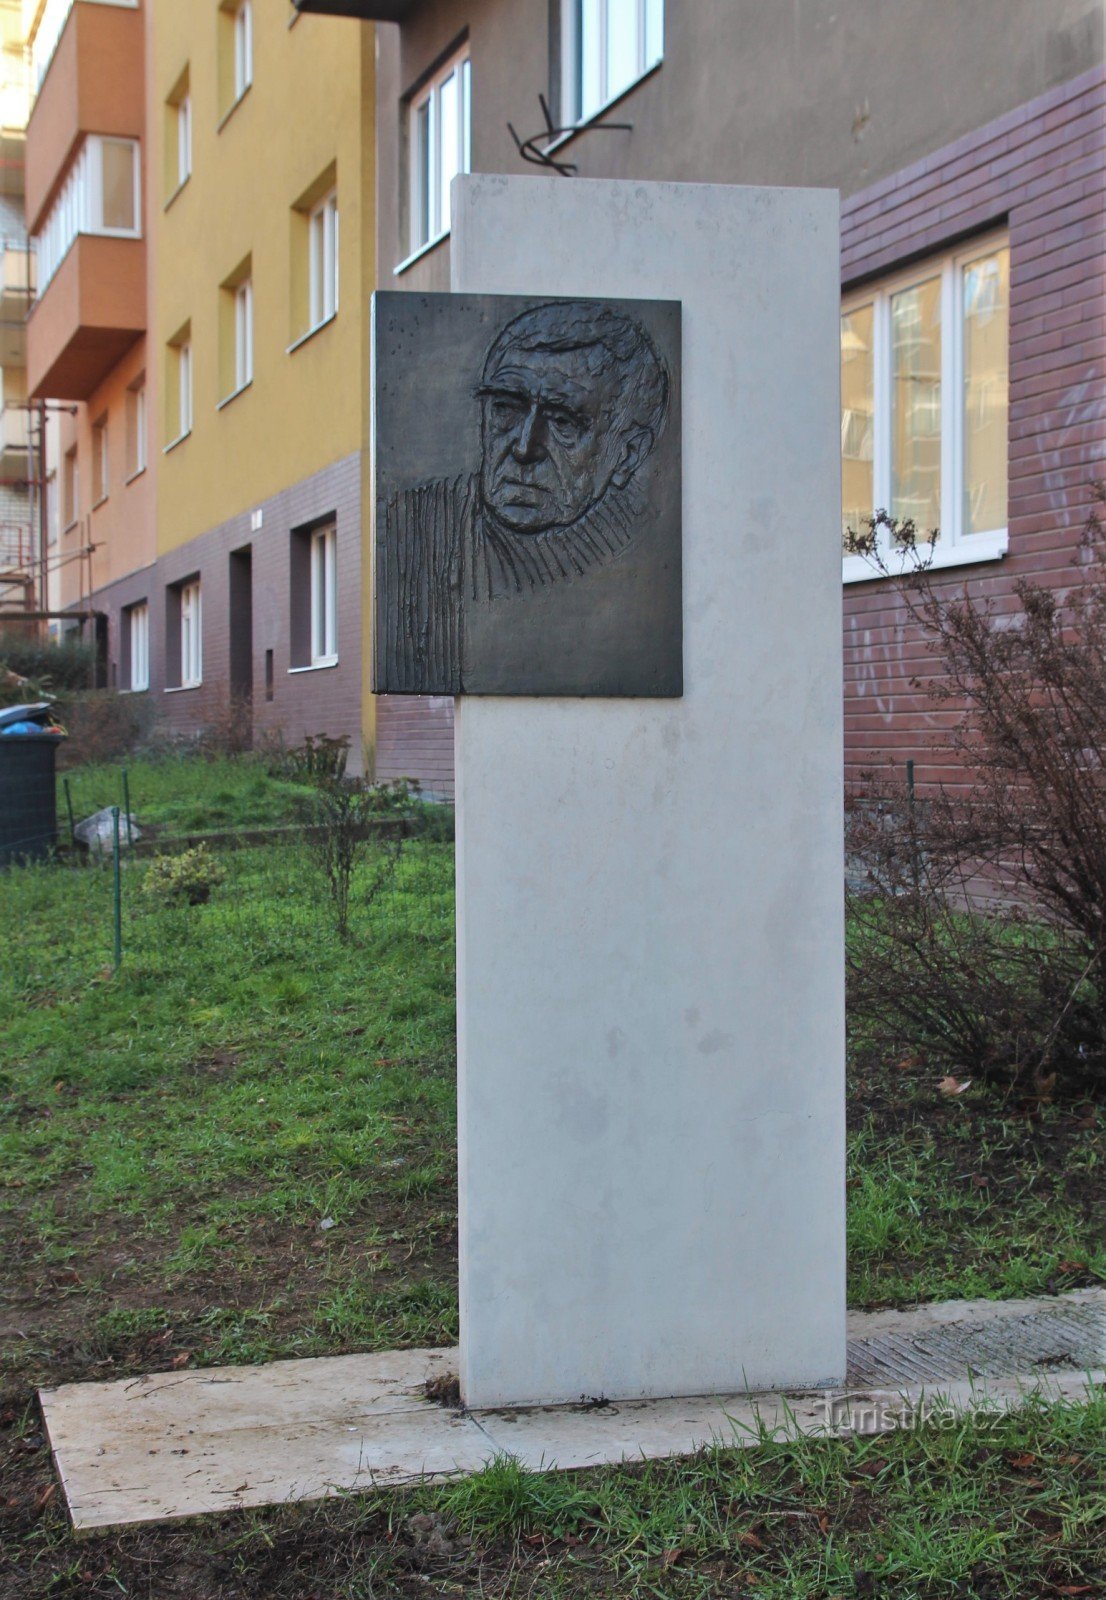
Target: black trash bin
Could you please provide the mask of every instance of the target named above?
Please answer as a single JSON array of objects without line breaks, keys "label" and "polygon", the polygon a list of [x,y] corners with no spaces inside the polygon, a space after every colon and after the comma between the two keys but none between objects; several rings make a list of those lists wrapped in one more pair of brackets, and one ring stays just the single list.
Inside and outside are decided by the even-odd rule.
[{"label": "black trash bin", "polygon": [[12,707],[0,713],[0,866],[47,858],[57,844],[55,753],[65,734],[49,725],[48,705]]}]

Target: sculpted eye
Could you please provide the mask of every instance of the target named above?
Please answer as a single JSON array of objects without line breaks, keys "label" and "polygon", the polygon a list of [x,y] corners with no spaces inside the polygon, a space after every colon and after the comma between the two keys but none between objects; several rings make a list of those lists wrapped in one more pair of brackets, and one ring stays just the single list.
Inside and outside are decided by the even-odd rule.
[{"label": "sculpted eye", "polygon": [[549,424],[554,437],[563,444],[575,444],[579,442],[583,434],[583,425],[578,418],[567,412],[550,412],[549,417]]},{"label": "sculpted eye", "polygon": [[516,423],[522,413],[518,404],[505,397],[495,397],[491,403],[491,415],[494,425],[501,429],[505,429]]}]

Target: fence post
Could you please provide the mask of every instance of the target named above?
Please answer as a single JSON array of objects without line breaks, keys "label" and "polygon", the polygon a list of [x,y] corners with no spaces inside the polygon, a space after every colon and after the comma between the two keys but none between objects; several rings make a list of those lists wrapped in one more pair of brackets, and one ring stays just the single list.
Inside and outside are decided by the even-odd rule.
[{"label": "fence post", "polygon": [[69,780],[66,775],[63,779],[63,785],[67,809],[71,849],[76,849],[75,826],[74,813]]},{"label": "fence post", "polygon": [[113,892],[114,938],[113,942],[114,968],[118,972],[122,959],[121,889],[120,832],[120,813],[118,807],[112,807],[113,836]]},{"label": "fence post", "polygon": [[129,850],[133,849],[132,827],[128,775],[125,766],[122,770],[122,781],[124,804],[124,815],[126,823],[127,842]]}]

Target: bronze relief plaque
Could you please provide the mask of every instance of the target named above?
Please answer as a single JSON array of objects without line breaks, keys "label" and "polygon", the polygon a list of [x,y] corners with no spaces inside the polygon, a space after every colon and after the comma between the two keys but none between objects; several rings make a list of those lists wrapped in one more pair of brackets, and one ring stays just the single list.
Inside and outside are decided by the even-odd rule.
[{"label": "bronze relief plaque", "polygon": [[375,476],[375,573],[373,688],[376,693],[676,697],[682,694],[680,314],[679,303],[377,292],[373,298],[373,445]]}]

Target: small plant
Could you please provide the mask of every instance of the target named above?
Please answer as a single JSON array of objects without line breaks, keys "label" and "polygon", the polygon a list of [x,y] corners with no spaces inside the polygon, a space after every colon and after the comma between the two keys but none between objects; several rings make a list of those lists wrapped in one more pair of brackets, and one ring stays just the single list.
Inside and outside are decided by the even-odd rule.
[{"label": "small plant", "polygon": [[411,793],[407,783],[374,785],[336,775],[315,779],[314,793],[304,809],[309,847],[325,878],[339,937],[344,940],[350,937],[350,910],[355,868],[364,860],[372,861],[372,871],[359,883],[360,897],[368,908],[393,882],[405,842],[404,818],[410,813]]},{"label": "small plant", "polygon": [[167,904],[176,905],[181,904],[198,905],[207,903],[214,888],[225,880],[225,872],[221,864],[211,856],[205,844],[201,844],[176,855],[160,856],[154,859],[147,870],[142,886],[144,893]]},{"label": "small plant", "polygon": [[266,753],[266,758],[269,771],[274,776],[315,783],[338,782],[344,777],[351,743],[348,736],[331,736],[325,733],[307,735],[300,746],[285,747],[282,742]]}]

